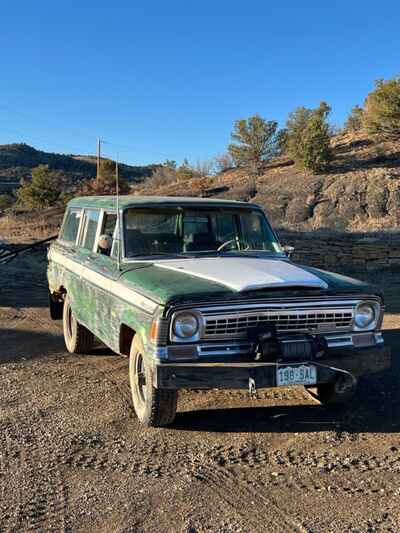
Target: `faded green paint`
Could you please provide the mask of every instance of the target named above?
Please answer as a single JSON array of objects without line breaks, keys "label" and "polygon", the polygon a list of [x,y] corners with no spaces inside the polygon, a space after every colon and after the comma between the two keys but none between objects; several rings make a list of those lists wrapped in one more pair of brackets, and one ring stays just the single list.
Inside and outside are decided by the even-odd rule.
[{"label": "faded green paint", "polygon": [[97,337],[114,351],[119,352],[120,330],[123,324],[140,334],[145,345],[149,336],[152,320],[161,313],[157,311],[152,315],[140,309],[126,300],[122,299],[106,290],[100,285],[81,278],[79,274],[80,267],[89,267],[91,271],[96,272],[106,279],[111,279],[115,281],[119,278],[120,273],[117,269],[115,261],[106,256],[91,253],[81,249],[76,250],[58,243],[54,243],[51,248],[74,262],[77,272],[73,272],[61,264],[54,261],[49,261],[48,274],[49,287],[51,292],[58,292],[62,286],[68,293],[74,315],[78,321],[94,333]]},{"label": "faded green paint", "polygon": [[[157,206],[158,207],[201,206],[220,207],[261,208],[255,204],[230,200],[225,200],[202,198],[173,197],[141,196],[126,195],[119,197],[119,206],[121,210],[131,207]],[[79,197],[72,200],[68,203],[68,207],[83,208],[116,209],[117,204],[115,196],[91,196],[89,197]]]},{"label": "faded green paint", "polygon": [[164,305],[173,299],[186,297],[191,298],[200,295],[211,297],[214,295],[235,295],[234,291],[223,285],[216,282],[188,274],[166,269],[150,263],[145,266],[127,271],[121,275],[121,280],[127,285],[138,290],[145,295]]},{"label": "faded green paint", "polygon": [[340,274],[323,270],[318,268],[301,265],[296,265],[315,275],[327,283],[330,291],[350,291],[366,293],[382,296],[380,289],[369,284],[363,281]]}]

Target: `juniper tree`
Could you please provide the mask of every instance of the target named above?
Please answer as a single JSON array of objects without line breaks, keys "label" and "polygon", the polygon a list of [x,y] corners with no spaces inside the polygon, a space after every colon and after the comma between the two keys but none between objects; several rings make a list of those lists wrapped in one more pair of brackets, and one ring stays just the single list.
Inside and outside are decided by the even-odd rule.
[{"label": "juniper tree", "polygon": [[48,165],[40,165],[33,169],[32,172],[31,181],[24,180],[17,192],[17,200],[18,204],[28,208],[42,208],[51,206],[57,203],[62,192],[63,184],[63,173],[59,171],[50,169]]},{"label": "juniper tree", "polygon": [[364,111],[362,107],[355,105],[352,109],[345,123],[345,129],[349,132],[357,132],[363,128],[363,119]]},{"label": "juniper tree", "polygon": [[276,121],[267,121],[257,114],[246,119],[237,120],[234,125],[234,129],[231,135],[232,140],[236,142],[229,145],[228,150],[234,161],[237,166],[242,166],[249,167],[252,172],[258,174],[262,168],[263,164],[277,154],[277,129],[278,125]]},{"label": "juniper tree", "polygon": [[367,96],[364,106],[365,110],[363,116],[363,123],[367,132],[374,134],[387,139],[398,139],[400,136],[400,76],[391,80],[377,80],[375,89]]},{"label": "juniper tree", "polygon": [[295,162],[296,166],[315,172],[322,172],[326,169],[332,157],[330,142],[330,129],[327,119],[331,108],[323,101],[320,105],[317,109],[308,109],[304,107],[300,107],[290,114],[287,123],[287,142],[288,152]]}]

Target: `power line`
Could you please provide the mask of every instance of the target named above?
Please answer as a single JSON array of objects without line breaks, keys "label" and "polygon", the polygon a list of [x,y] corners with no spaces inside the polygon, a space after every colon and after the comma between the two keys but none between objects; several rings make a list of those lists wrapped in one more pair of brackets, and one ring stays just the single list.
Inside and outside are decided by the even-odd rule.
[{"label": "power line", "polygon": [[[0,131],[5,130],[20,136],[24,139],[28,138],[30,143],[37,144],[46,144],[57,147],[62,150],[63,153],[70,154],[82,155],[82,149],[77,147],[67,149],[65,144],[54,140],[54,138],[46,138],[42,136],[32,135],[27,135],[25,131],[18,129],[1,126]],[[117,147],[122,152],[138,155],[138,153],[144,151],[152,157],[156,159],[164,159],[170,157],[170,153],[155,151],[151,151],[133,145],[102,139],[101,143]],[[22,111],[18,109],[14,109],[2,103],[0,106],[0,110],[2,109],[13,114],[16,114],[26,118],[33,119],[42,123],[47,123],[48,127],[54,128],[54,125],[48,121],[44,121],[42,117],[39,117],[33,113]],[[73,130],[66,130],[76,137],[81,133]],[[84,141],[87,146],[92,145],[92,142]],[[83,150],[83,152],[88,152],[89,156],[93,151]]]}]

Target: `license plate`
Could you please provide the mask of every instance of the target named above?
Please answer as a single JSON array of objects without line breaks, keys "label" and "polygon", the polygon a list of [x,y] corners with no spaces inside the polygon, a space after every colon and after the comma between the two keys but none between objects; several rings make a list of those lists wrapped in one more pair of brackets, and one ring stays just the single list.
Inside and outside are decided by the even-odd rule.
[{"label": "license plate", "polygon": [[316,384],[317,380],[317,371],[315,366],[311,365],[302,365],[298,366],[282,366],[277,368],[276,378],[277,386],[300,385],[311,385]]}]

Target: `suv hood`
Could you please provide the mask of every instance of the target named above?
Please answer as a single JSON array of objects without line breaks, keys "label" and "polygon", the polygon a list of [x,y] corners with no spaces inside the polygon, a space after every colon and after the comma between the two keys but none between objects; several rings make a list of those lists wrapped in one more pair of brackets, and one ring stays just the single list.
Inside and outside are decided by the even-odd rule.
[{"label": "suv hood", "polygon": [[168,259],[151,262],[140,261],[132,263],[121,273],[120,278],[123,284],[162,305],[187,304],[219,300],[224,301],[256,299],[320,296],[332,296],[359,293],[371,295],[380,295],[380,291],[364,282],[342,275],[306,266],[297,265],[285,259],[270,259],[227,257],[218,258]]},{"label": "suv hood", "polygon": [[271,259],[225,257],[215,257],[211,258],[172,260],[157,262],[154,266],[179,272],[218,283],[234,291],[239,292],[269,288],[301,287],[326,289],[329,285],[317,276],[287,261]]}]

